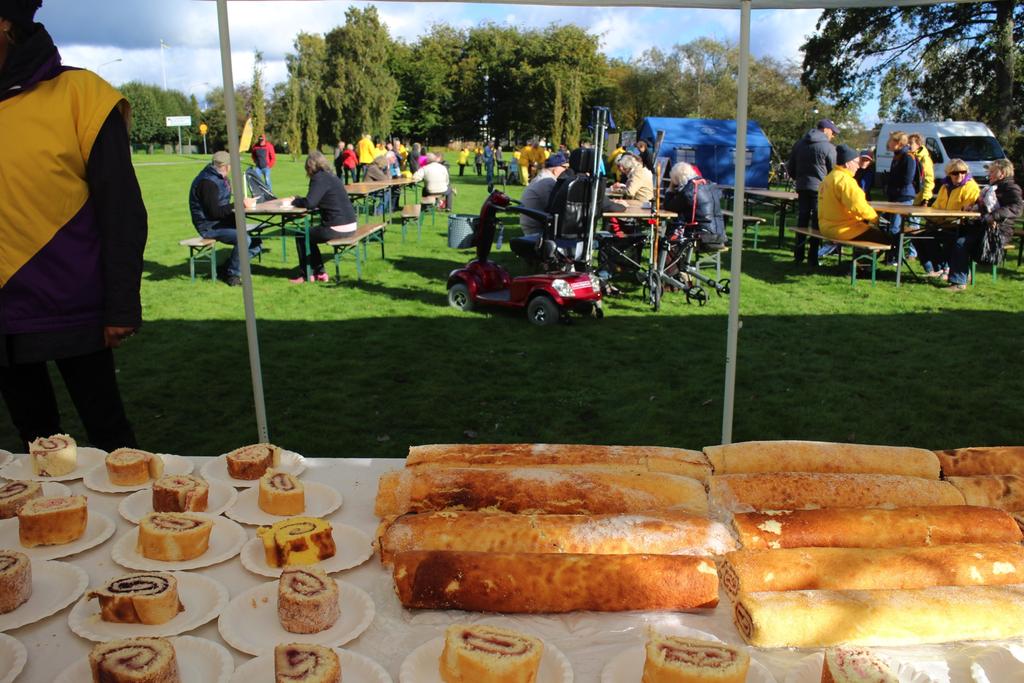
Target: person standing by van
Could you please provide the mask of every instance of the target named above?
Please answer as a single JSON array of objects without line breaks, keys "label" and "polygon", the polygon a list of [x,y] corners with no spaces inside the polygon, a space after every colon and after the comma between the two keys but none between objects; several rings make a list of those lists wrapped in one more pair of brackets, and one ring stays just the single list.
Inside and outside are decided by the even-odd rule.
[{"label": "person standing by van", "polygon": [[[821,182],[831,171],[836,164],[836,149],[831,140],[839,132],[832,120],[824,119],[817,123],[816,127],[804,135],[794,146],[787,164],[787,169],[794,182],[798,198],[797,226],[803,228],[812,227],[818,230],[818,192]],[[818,238],[812,238],[806,248],[809,250],[806,256],[809,266],[817,267],[820,242]],[[794,263],[799,264],[803,263],[805,256],[806,235],[797,234],[794,250]]]},{"label": "person standing by van", "polygon": [[[918,167],[916,157],[911,153],[907,134],[901,131],[891,133],[886,147],[894,155],[886,181],[886,201],[913,206],[916,193],[914,183]],[[888,214],[889,231],[894,237],[894,244],[898,244],[898,239],[903,228],[904,216],[897,214]],[[889,265],[896,265],[902,256],[892,249],[885,262]],[[911,241],[908,258],[916,257],[916,251]]]}]

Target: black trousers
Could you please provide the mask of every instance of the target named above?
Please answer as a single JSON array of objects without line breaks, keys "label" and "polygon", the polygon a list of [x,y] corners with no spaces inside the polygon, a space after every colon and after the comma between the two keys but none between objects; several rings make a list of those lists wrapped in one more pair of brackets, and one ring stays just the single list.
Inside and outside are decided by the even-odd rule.
[{"label": "black trousers", "polygon": [[[84,426],[89,443],[108,452],[121,447],[138,447],[135,435],[125,413],[116,378],[113,354],[109,348],[92,353],[55,361],[70,396]],[[0,391],[22,443],[26,445],[37,438],[64,432],[55,394],[45,362],[0,367]]]},{"label": "black trousers", "polygon": [[[811,227],[818,231],[819,227],[817,206],[818,200],[818,192],[814,190],[797,190],[798,200],[797,227]],[[797,233],[794,248],[794,261],[799,264],[803,262],[805,257],[805,243],[810,242],[807,246],[807,260],[810,266],[818,266],[818,251],[822,242],[817,238],[809,238],[803,234]]]}]

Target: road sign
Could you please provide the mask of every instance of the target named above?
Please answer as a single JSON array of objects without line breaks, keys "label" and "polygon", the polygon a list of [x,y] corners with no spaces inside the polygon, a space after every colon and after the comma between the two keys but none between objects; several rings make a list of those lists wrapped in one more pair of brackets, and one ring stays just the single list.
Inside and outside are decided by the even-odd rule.
[{"label": "road sign", "polygon": [[208,127],[206,123],[201,123],[199,127],[199,131],[201,135],[206,135],[208,131]]},{"label": "road sign", "polygon": [[192,125],[192,121],[191,116],[166,116],[166,127],[186,126],[187,127]]}]

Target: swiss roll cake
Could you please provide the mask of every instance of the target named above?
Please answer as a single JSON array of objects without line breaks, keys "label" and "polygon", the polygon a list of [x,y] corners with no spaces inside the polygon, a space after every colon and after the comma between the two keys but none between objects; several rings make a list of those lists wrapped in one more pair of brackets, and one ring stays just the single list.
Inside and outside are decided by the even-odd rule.
[{"label": "swiss roll cake", "polygon": [[256,480],[261,478],[267,469],[280,466],[281,449],[273,444],[261,443],[241,447],[227,454],[226,459],[228,473],[232,478],[244,480]]},{"label": "swiss roll cake", "polygon": [[110,453],[105,459],[105,464],[109,479],[112,484],[122,486],[129,486],[142,485],[163,475],[164,461],[156,454],[133,448],[120,448]]},{"label": "swiss roll cake", "polygon": [[27,481],[9,481],[0,485],[0,519],[9,519],[15,517],[27,501],[42,496],[42,488],[39,483]]},{"label": "swiss roll cake", "polygon": [[208,550],[213,524],[208,518],[195,514],[183,513],[154,513],[146,514],[140,522],[138,529],[137,550],[145,558],[162,561],[181,561],[190,560],[200,556]]},{"label": "swiss roll cake", "polygon": [[339,658],[334,650],[320,645],[301,643],[284,643],[276,646],[274,650],[274,661],[275,683],[341,683],[342,677]]},{"label": "swiss roll cake", "polygon": [[47,437],[41,437],[29,443],[29,455],[33,473],[38,476],[47,477],[63,476],[69,474],[77,468],[77,445],[74,439],[65,434],[58,434]]},{"label": "swiss roll cake", "polygon": [[319,568],[288,568],[283,571],[279,580],[278,591],[278,607],[279,621],[285,630],[294,633],[316,633],[327,629],[334,625],[340,615],[339,590],[336,581]]},{"label": "swiss roll cake", "polygon": [[661,634],[651,630],[645,646],[645,660],[641,683],[686,683],[702,681],[710,681],[716,683],[744,683],[750,663],[749,655],[741,649],[721,643]]},{"label": "swiss roll cake", "polygon": [[208,509],[209,487],[206,481],[193,475],[165,475],[154,481],[152,489],[152,504],[155,512],[203,512]]},{"label": "swiss roll cake", "polygon": [[27,601],[32,596],[32,580],[31,561],[25,554],[11,550],[0,550],[0,614],[5,614],[12,611]]},{"label": "swiss roll cake", "polygon": [[259,509],[270,514],[286,516],[298,515],[305,511],[305,486],[294,475],[269,469],[260,479],[258,487],[258,505]]},{"label": "swiss roll cake", "polygon": [[88,658],[94,683],[180,683],[176,654],[173,646],[170,641],[164,638],[138,637],[99,643],[92,648]]},{"label": "swiss roll cake", "polygon": [[539,639],[508,629],[479,624],[453,624],[446,629],[444,645],[439,663],[439,673],[444,683],[470,683],[486,681],[490,683],[532,683],[536,680],[544,650],[543,644]]},{"label": "swiss roll cake", "polygon": [[118,623],[137,623],[149,625],[164,624],[185,610],[179,599],[176,578],[171,574],[154,572],[129,574],[108,581],[103,587],[90,591],[87,598],[99,600],[101,620]]},{"label": "swiss roll cake", "polygon": [[310,565],[334,556],[336,551],[332,528],[329,522],[323,519],[307,517],[295,517],[275,523],[269,527],[259,527],[256,532],[264,547],[265,558],[268,566],[277,567]]},{"label": "swiss roll cake", "polygon": [[43,545],[56,545],[69,543],[83,536],[87,527],[88,519],[87,500],[85,496],[37,497],[26,502],[18,512],[20,544],[27,548]]}]

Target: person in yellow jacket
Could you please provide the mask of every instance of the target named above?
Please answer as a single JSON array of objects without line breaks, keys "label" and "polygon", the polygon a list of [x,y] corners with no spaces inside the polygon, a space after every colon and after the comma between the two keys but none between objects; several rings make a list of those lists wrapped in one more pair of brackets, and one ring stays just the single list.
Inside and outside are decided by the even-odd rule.
[{"label": "person in yellow jacket", "polygon": [[528,185],[530,177],[529,172],[529,167],[532,162],[533,156],[531,144],[528,143],[519,150],[516,159],[519,167],[520,175],[520,181],[523,186]]},{"label": "person in yellow jacket", "polygon": [[934,196],[935,180],[933,160],[924,144],[922,136],[917,133],[913,133],[908,136],[908,141],[911,153],[917,160],[919,167],[918,171],[921,175],[920,188],[914,199],[914,205],[924,206],[928,205]]},{"label": "person in yellow jacket", "polygon": [[[946,176],[940,186],[933,208],[949,210],[968,210],[978,202],[980,195],[980,187],[970,174],[966,162],[960,159],[950,159],[945,168]],[[949,266],[945,256],[947,252],[943,239],[948,233],[941,230],[926,230],[921,236],[929,238],[916,240],[920,260],[924,269],[924,277],[948,277]]]},{"label": "person in yellow jacket", "polygon": [[615,176],[615,182],[621,182],[621,173],[616,162],[621,155],[625,153],[625,149],[620,142],[618,145],[609,156],[608,161],[608,168],[612,169]]},{"label": "person in yellow jacket", "polygon": [[357,159],[358,162],[354,181],[359,182],[362,178],[364,174],[365,168],[368,164],[372,164],[376,155],[374,146],[371,137],[369,133],[364,133],[358,142],[356,147]]},{"label": "person in yellow jacket", "polygon": [[838,145],[836,152],[836,165],[822,182],[818,190],[818,219],[820,232],[828,239],[853,240],[860,238],[864,240],[885,243],[891,242],[890,236],[877,228],[878,214],[868,203],[864,192],[853,176],[860,165],[861,158],[859,153],[848,145]]},{"label": "person in yellow jacket", "polygon": [[469,155],[470,151],[467,146],[463,146],[459,153],[457,161],[459,168],[459,176],[463,177],[465,168],[468,163]]}]

